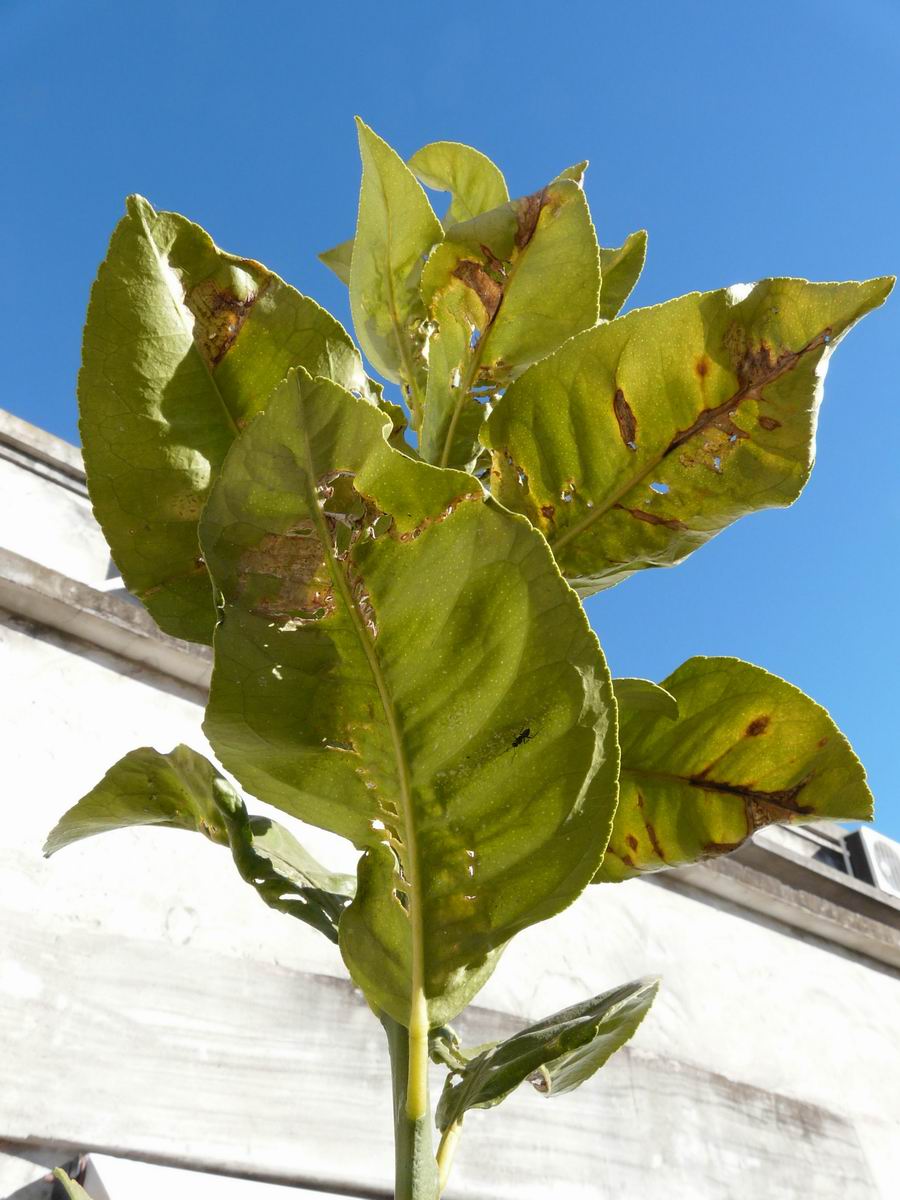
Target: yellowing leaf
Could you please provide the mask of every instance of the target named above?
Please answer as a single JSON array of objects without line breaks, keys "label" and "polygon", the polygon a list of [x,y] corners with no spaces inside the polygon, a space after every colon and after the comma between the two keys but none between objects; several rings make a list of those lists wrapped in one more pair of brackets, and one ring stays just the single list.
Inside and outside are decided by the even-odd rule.
[{"label": "yellowing leaf", "polygon": [[527,516],[546,536],[565,576],[583,596],[614,584],[641,568],[674,565],[739,517],[764,508],[786,506],[796,499],[809,476],[814,456],[814,434],[826,365],[833,348],[856,321],[884,301],[894,281],[880,278],[863,283],[812,284],[801,280],[775,279],[749,286],[686,296],[653,308],[638,310],[580,335],[515,381],[495,406],[481,436],[493,452],[492,491],[504,505]]},{"label": "yellowing leaf", "polygon": [[524,197],[448,230],[445,241],[434,249],[423,272],[422,290],[434,328],[429,344],[429,374],[420,452],[428,462],[466,467],[477,453],[477,433],[485,414],[483,403],[530,366],[597,321],[600,286],[599,251],[583,191],[572,180],[560,180],[530,196]]},{"label": "yellowing leaf", "polygon": [[731,658],[697,658],[686,661],[661,685],[677,705],[677,717],[667,705],[654,710],[626,701],[618,708],[622,755],[620,797],[609,847],[597,881],[616,881],[642,873],[687,864],[733,851],[757,829],[771,823],[793,823],[823,818],[870,820],[873,806],[862,766],[827,712],[792,685],[756,666]]},{"label": "yellowing leaf", "polygon": [[359,212],[350,271],[350,301],[356,335],[367,357],[386,379],[405,385],[414,415],[414,424],[418,424],[420,393],[424,385],[424,333],[421,327],[425,314],[418,287],[424,259],[444,233],[418,181],[393,149],[357,118],[362,170]]},{"label": "yellowing leaf", "polygon": [[409,168],[423,184],[434,190],[450,192],[452,197],[450,206],[442,222],[446,228],[504,204],[509,199],[506,184],[501,172],[486,155],[462,143],[442,141],[430,143],[419,150],[408,161]]},{"label": "yellowing leaf", "polygon": [[85,465],[93,507],[125,582],[167,634],[210,643],[215,620],[212,590],[198,545],[198,519],[210,487],[233,440],[256,413],[291,366],[302,365],[353,390],[367,390],[360,357],[343,328],[327,313],[254,260],[237,258],[218,249],[202,229],[176,214],[155,211],[143,197],[129,198],[126,215],[117,226],[91,294],[78,390]]}]

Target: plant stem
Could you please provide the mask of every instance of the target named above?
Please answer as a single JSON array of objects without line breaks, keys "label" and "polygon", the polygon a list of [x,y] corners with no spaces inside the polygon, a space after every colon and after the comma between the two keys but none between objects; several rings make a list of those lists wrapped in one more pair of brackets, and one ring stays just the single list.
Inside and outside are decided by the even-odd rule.
[{"label": "plant stem", "polygon": [[409,1116],[407,1110],[407,1097],[410,1079],[410,1044],[409,1031],[384,1013],[378,1013],[387,1037],[391,1064],[395,1142],[395,1200],[439,1200],[438,1174],[433,1151],[426,1077],[423,1112],[415,1119]]},{"label": "plant stem", "polygon": [[439,1178],[439,1190],[442,1194],[448,1181],[456,1149],[462,1130],[462,1122],[460,1118],[445,1130],[441,1138],[436,1158]]}]

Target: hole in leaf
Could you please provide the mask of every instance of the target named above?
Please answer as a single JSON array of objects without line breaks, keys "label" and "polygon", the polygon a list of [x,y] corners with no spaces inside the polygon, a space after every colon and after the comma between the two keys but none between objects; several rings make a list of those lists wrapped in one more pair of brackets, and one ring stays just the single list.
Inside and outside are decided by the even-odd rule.
[{"label": "hole in leaf", "polygon": [[650,489],[659,494],[666,494],[670,491],[668,483],[659,481],[655,481],[650,484]]}]

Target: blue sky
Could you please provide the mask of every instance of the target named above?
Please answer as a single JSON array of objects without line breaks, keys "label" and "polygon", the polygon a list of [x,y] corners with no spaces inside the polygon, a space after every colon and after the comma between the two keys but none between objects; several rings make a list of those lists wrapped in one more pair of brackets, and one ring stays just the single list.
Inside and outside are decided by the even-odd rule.
[{"label": "blue sky", "polygon": [[[126,194],[135,190],[204,224],[223,248],[260,259],[348,321],[345,295],[314,254],[352,232],[359,176],[352,115],[358,112],[404,154],[440,137],[468,142],[490,154],[506,172],[513,195],[529,192],[574,160],[591,158],[588,191],[600,239],[612,246],[638,226],[650,231],[649,260],[634,304],[776,274],[852,280],[900,269],[900,7],[891,0],[758,0],[753,4],[634,0],[617,4],[586,2],[333,3],[137,0],[0,0],[0,79],[3,175],[0,229],[7,282],[0,295],[2,407],[62,436],[77,441],[75,387],[81,325],[90,283]],[[674,570],[647,572],[589,602],[590,615],[615,672],[661,678],[691,654],[736,654],[789,678],[829,708],[865,761],[879,805],[878,827],[900,839],[897,675],[900,635],[897,617],[900,413],[895,360],[900,304],[897,296],[850,335],[831,362],[813,480],[794,508],[746,518]]]}]

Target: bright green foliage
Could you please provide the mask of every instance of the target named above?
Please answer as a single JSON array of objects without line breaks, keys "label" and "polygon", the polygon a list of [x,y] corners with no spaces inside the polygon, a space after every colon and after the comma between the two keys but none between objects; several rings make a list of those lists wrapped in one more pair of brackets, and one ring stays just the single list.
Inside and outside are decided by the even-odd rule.
[{"label": "bright green foliage", "polygon": [[349,288],[354,238],[350,238],[323,252],[318,255],[319,259],[335,273]]},{"label": "bright green foliage", "polygon": [[[442,222],[444,229],[499,206],[509,200],[506,184],[501,172],[486,156],[470,147],[455,142],[437,142],[424,146],[409,159],[407,165],[420,181],[433,190],[450,192],[452,197],[450,206]],[[349,287],[354,240],[350,238],[319,254],[319,259]]]},{"label": "bright green foliage", "polygon": [[107,772],[103,779],[61,818],[43,847],[47,856],[83,838],[121,828],[153,825],[201,832],[213,842],[230,848],[239,873],[270,906],[307,922],[335,942],[341,913],[355,891],[352,878],[327,872],[307,853],[288,830],[263,816],[250,817],[233,787],[206,758],[182,744],[166,755],[147,747],[130,752]]},{"label": "bright green foliage", "polygon": [[[467,1109],[491,1107],[526,1079],[550,1096],[580,1086],[632,1035],[655,995],[655,982],[631,983],[550,1017],[505,1041],[464,1051],[444,1024],[477,994],[511,936],[569,906],[590,881],[614,881],[732,851],[760,825],[825,817],[868,819],[872,805],[862,768],[828,714],[788,684],[735,658],[691,659],[662,684],[610,675],[579,600],[649,566],[674,565],[741,515],[795,501],[810,474],[825,368],[837,341],[890,293],[892,280],[820,284],[781,278],[686,297],[619,316],[643,269],[647,235],[636,231],[618,249],[599,248],[583,187],[586,161],[512,201],[500,170],[475,149],[445,140],[422,147],[408,162],[359,121],[362,178],[356,236],[319,256],[348,285],[356,335],[371,368],[401,391],[386,397],[340,324],[257,262],[224,254],[198,226],[132,197],[91,295],[79,392],[90,496],[127,584],[167,633],[214,644],[215,663],[205,729],[217,758],[250,795],[350,840],[361,853],[355,882],[322,869],[283,826],[254,815],[215,766],[185,747],[129,753],[53,829],[46,852],[101,831],[146,823],[195,830],[230,848],[238,871],[269,905],[312,924],[333,941],[387,1033],[392,1069],[398,1200],[438,1200]],[[428,1099],[428,1054],[451,1073],[436,1113],[443,1137],[434,1158]],[[451,194],[441,222],[422,186]]]},{"label": "bright green foliage", "polygon": [[472,1056],[460,1051],[439,1101],[435,1120],[441,1131],[462,1120],[466,1111],[473,1108],[492,1108],[524,1082],[530,1082],[539,1093],[549,1097],[571,1092],[597,1072],[634,1034],[655,998],[659,981],[647,979],[624,985],[561,1011]]},{"label": "bright green foliage", "polygon": [[600,247],[602,282],[600,295],[599,316],[601,320],[611,321],[618,315],[635,286],[644,266],[647,246],[647,231],[637,231],[629,236],[621,247],[611,249]]},{"label": "bright green foliage", "polygon": [[408,166],[422,183],[433,190],[451,192],[451,205],[441,222],[445,229],[502,205],[509,199],[506,183],[500,170],[484,155],[468,146],[453,142],[435,142],[427,145],[415,153],[409,161]]},{"label": "bright green foliage", "polygon": [[477,452],[477,434],[485,415],[484,401],[573,336],[597,323],[600,286],[599,250],[583,190],[571,180],[560,180],[539,191],[449,229],[444,242],[432,251],[422,275],[422,293],[434,330],[429,341],[429,366],[425,415],[421,438],[421,453],[427,460],[443,465],[469,465]]},{"label": "bright green foliage", "polygon": [[674,697],[661,686],[640,678],[617,678],[613,680],[614,692],[620,715],[620,724],[632,712],[666,716],[673,720],[678,717],[678,704]]},{"label": "bright green foliage", "polygon": [[397,154],[363,122],[357,121],[363,171],[357,227],[353,246],[350,276],[350,299],[354,325],[363,350],[374,366],[386,379],[403,384],[417,424],[425,371],[423,319],[425,315],[419,285],[424,257],[441,238],[443,231],[419,183]]},{"label": "bright green foliage", "polygon": [[493,449],[492,490],[502,504],[524,514],[545,534],[565,576],[583,596],[609,586],[642,568],[676,564],[726,526],[751,511],[792,504],[808,479],[814,456],[814,435],[827,358],[848,328],[887,297],[893,280],[879,278],[866,283],[817,284],[778,278],[754,285],[688,296],[633,313],[580,335],[520,378],[495,407],[482,438]]},{"label": "bright green foliage", "polygon": [[734,658],[691,658],[662,683],[676,703],[678,712],[643,710],[622,697],[618,689],[622,759],[619,800],[612,839],[597,880],[618,880],[731,852],[760,827],[774,822],[787,823],[825,818],[870,820],[873,804],[861,764],[827,712],[793,686],[761,669]]},{"label": "bright green foliage", "polygon": [[469,973],[480,982],[485,957],[519,929],[564,907],[597,871],[615,804],[616,759],[610,682],[596,641],[539,534],[488,500],[473,477],[417,463],[386,445],[384,418],[370,405],[327,383],[294,372],[231,453],[206,509],[202,529],[204,555],[225,603],[205,731],[221,761],[251,793],[308,821],[329,828],[365,849],[357,900],[341,922],[342,949],[352,973],[374,1003],[404,1023],[408,1018],[411,970],[420,957],[424,991],[436,1023],[448,1019],[469,998]]},{"label": "bright green foliage", "polygon": [[208,576],[198,552],[197,522],[211,484],[231,444],[291,366],[301,365],[354,391],[367,389],[360,357],[346,333],[329,314],[254,261],[222,253],[202,229],[174,213],[158,213],[141,197],[130,197],[91,294],[79,381],[80,427],[93,506],[124,579],[165,631],[190,640],[211,642],[215,614]]}]

